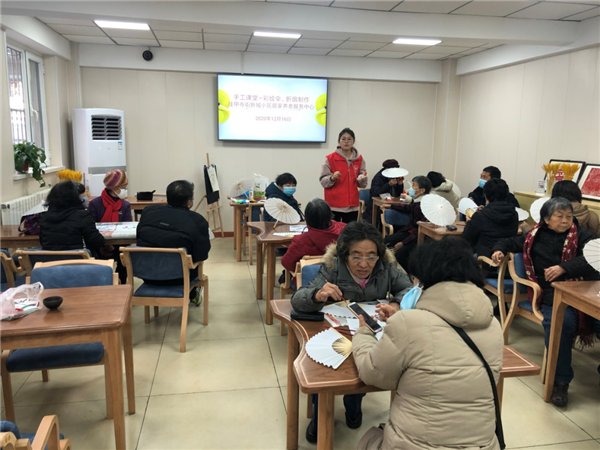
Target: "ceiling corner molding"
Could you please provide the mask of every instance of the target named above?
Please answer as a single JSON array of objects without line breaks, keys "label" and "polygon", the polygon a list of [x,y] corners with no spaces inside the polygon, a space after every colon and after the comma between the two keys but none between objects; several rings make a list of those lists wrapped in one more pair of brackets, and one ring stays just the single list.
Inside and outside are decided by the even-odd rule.
[{"label": "ceiling corner molding", "polygon": [[23,44],[45,55],[50,55],[59,56],[67,60],[71,60],[71,43],[66,39],[39,21],[31,17],[7,15],[1,15],[0,20],[1,26],[5,28],[8,38]]}]

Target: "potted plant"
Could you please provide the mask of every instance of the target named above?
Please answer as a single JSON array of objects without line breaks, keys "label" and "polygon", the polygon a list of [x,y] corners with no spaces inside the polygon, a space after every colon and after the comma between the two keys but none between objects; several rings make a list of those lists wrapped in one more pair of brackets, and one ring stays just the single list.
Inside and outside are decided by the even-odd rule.
[{"label": "potted plant", "polygon": [[44,171],[41,165],[46,166],[46,155],[44,150],[33,143],[25,141],[13,145],[14,155],[14,164],[17,171],[21,173],[28,173],[30,167],[32,170],[32,177],[38,181],[41,187],[45,186],[45,182],[43,178]]}]

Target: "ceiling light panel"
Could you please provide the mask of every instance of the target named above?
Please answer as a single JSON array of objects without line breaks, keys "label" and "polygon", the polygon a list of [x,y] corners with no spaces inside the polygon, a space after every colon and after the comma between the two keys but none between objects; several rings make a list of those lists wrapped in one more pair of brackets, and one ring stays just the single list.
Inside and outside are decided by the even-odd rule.
[{"label": "ceiling light panel", "polygon": [[113,29],[136,30],[150,30],[148,23],[132,22],[108,21],[108,20],[93,20],[99,27],[107,29]]}]

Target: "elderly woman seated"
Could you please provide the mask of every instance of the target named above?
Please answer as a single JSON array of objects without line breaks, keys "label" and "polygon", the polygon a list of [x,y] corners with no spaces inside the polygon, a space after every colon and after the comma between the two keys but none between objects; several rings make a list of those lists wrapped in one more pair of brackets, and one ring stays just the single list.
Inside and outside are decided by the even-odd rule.
[{"label": "elderly woman seated", "polygon": [[[351,222],[343,230],[335,246],[329,246],[319,273],[312,282],[296,291],[291,300],[293,308],[298,311],[307,312],[319,311],[327,301],[348,300],[358,302],[364,302],[389,298],[391,310],[398,310],[403,295],[412,286],[406,273],[398,267],[392,254],[386,249],[380,233],[370,224],[363,222]],[[344,395],[344,403],[346,411],[346,424],[351,428],[358,428],[362,423],[362,415],[361,404],[364,394]],[[317,432],[317,408],[316,395],[313,404],[313,416],[306,432],[306,437],[309,442],[316,442]]]},{"label": "elderly woman seated", "polygon": [[[493,248],[492,259],[497,262],[501,261],[508,252],[522,252],[527,276],[530,280],[539,284],[542,290],[540,309],[544,317],[543,323],[546,347],[548,346],[552,315],[552,308],[554,292],[551,282],[571,279],[600,280],[600,274],[586,262],[583,256],[583,246],[594,237],[574,221],[573,208],[569,200],[562,197],[555,197],[545,202],[540,211],[540,221],[527,235],[501,240]],[[600,332],[599,323],[568,306],[565,314],[558,356],[555,381],[551,398],[553,405],[564,407],[568,402],[568,388],[574,374],[571,362],[572,356],[572,348],[575,337],[579,335],[584,344],[590,344],[593,338],[593,328]]]},{"label": "elderly woman seated", "polygon": [[[359,449],[391,449],[472,448],[494,450],[500,448],[495,433],[495,409],[491,383],[497,383],[502,362],[503,338],[499,323],[494,319],[490,303],[480,287],[483,282],[470,247],[461,238],[447,238],[440,241],[434,241],[417,247],[410,260],[410,270],[423,287],[417,286],[403,298],[401,311],[387,305],[379,305],[379,316],[388,323],[379,342],[360,317],[360,327],[353,339],[353,354],[361,379],[367,384],[395,392],[391,405],[388,422],[384,427],[370,429],[358,445]],[[494,377],[493,382],[475,352],[470,349],[453,327],[462,328],[477,346],[491,369]]]}]

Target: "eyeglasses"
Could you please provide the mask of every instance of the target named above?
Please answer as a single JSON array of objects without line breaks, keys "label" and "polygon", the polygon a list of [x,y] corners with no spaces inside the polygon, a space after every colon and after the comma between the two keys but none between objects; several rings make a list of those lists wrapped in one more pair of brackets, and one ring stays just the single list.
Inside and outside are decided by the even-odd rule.
[{"label": "eyeglasses", "polygon": [[363,261],[365,261],[369,264],[373,264],[377,262],[379,258],[379,256],[375,255],[362,256],[358,255],[350,255],[349,258],[350,261],[357,264]]}]

